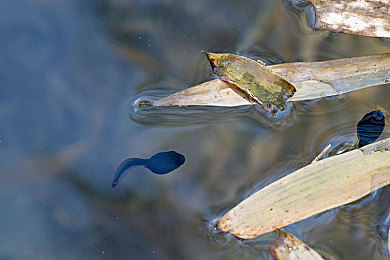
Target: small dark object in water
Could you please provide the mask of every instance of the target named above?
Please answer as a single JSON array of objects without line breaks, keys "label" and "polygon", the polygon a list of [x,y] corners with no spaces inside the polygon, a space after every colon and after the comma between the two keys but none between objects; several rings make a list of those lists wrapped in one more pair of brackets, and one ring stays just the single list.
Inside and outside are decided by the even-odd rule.
[{"label": "small dark object in water", "polygon": [[374,142],[378,139],[382,132],[385,126],[385,117],[382,111],[378,110],[376,110],[369,113],[368,113],[358,122],[357,127],[357,135],[359,143],[359,148]]},{"label": "small dark object in water", "polygon": [[147,168],[156,174],[160,174],[161,175],[166,174],[176,169],[182,165],[185,161],[185,157],[181,154],[174,151],[170,151],[168,152],[161,152],[154,155],[150,159],[130,158],[123,161],[118,167],[115,173],[115,176],[112,184],[112,188],[116,186],[120,178],[126,170],[133,166],[143,166]]}]

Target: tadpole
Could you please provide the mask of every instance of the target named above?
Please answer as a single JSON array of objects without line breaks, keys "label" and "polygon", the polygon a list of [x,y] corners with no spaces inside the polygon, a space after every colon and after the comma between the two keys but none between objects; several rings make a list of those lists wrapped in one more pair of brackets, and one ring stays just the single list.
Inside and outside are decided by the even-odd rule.
[{"label": "tadpole", "polygon": [[112,184],[112,188],[116,186],[121,176],[130,168],[134,166],[143,166],[151,171],[156,174],[163,175],[168,173],[180,167],[185,161],[185,157],[181,154],[174,151],[170,151],[166,152],[161,152],[154,155],[149,159],[133,158],[129,158],[123,161],[118,167],[115,173],[115,176]]},{"label": "tadpole", "polygon": [[376,141],[382,133],[385,126],[385,117],[383,112],[379,110],[375,110],[364,115],[364,117],[358,122],[357,127],[358,146],[359,148],[366,145],[370,144]]}]

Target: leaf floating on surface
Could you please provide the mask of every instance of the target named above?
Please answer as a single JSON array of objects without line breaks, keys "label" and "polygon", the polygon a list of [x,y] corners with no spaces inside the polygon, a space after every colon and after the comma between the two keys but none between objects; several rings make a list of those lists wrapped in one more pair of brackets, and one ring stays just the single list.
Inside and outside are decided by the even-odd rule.
[{"label": "leaf floating on surface", "polygon": [[252,104],[256,104],[256,102],[251,98],[243,91],[236,86],[232,84],[222,81],[218,79],[215,79],[184,90],[179,92],[155,101],[153,103],[154,106],[189,106],[193,105],[204,106],[222,106],[231,107]]},{"label": "leaf floating on surface", "polygon": [[294,236],[284,231],[279,229],[279,236],[277,240],[271,245],[269,249],[272,256],[275,260],[296,260],[300,259],[321,260],[325,260],[322,256],[303,242]]},{"label": "leaf floating on surface", "polygon": [[217,226],[221,231],[227,232],[244,239],[250,239],[296,222],[325,211],[354,201],[380,188],[390,184],[390,139],[386,139],[343,154],[327,158],[304,167],[267,186],[244,200],[226,214],[218,221]]},{"label": "leaf floating on surface", "polygon": [[390,38],[390,1],[386,0],[350,0],[346,1],[334,0],[309,0],[314,6],[315,15],[314,20],[314,27],[326,30],[373,37],[379,37]]},{"label": "leaf floating on surface", "polygon": [[295,91],[295,87],[289,82],[277,74],[266,68],[263,64],[242,56],[229,53],[216,53],[204,52],[209,60],[215,74],[222,80],[235,85],[244,91],[264,108],[268,111],[272,112],[276,110],[275,106],[280,109],[287,99],[293,95]]},{"label": "leaf floating on surface", "polygon": [[[323,97],[338,95],[365,88],[390,83],[390,53],[384,54],[317,62],[299,62],[271,65],[264,67],[280,75],[295,85],[296,93],[286,101],[291,102],[315,99]],[[190,88],[153,102],[154,106],[168,106],[172,105],[183,106],[220,106],[231,107],[245,105],[252,105],[257,102],[243,91],[234,85],[220,80],[212,80]]]},{"label": "leaf floating on surface", "polygon": [[357,127],[357,135],[359,142],[359,147],[361,147],[367,145],[376,141],[380,136],[385,126],[385,117],[382,111],[378,110],[375,110],[364,115],[364,117],[358,122]]}]

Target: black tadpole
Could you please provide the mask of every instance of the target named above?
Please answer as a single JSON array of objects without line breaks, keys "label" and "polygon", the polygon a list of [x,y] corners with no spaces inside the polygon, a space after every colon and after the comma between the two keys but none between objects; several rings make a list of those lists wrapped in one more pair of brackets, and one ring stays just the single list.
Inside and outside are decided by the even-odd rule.
[{"label": "black tadpole", "polygon": [[121,176],[125,173],[128,168],[135,166],[143,166],[147,168],[153,172],[153,173],[161,175],[166,174],[176,169],[182,165],[185,161],[185,157],[181,154],[174,151],[170,151],[168,152],[161,152],[154,155],[149,159],[133,158],[129,158],[123,161],[118,167],[115,173],[115,176],[112,184],[112,188],[116,186]]},{"label": "black tadpole", "polygon": [[358,123],[357,126],[357,135],[359,143],[358,146],[361,147],[372,143],[376,141],[382,133],[385,126],[385,117],[382,111],[378,110],[376,110],[366,114]]}]

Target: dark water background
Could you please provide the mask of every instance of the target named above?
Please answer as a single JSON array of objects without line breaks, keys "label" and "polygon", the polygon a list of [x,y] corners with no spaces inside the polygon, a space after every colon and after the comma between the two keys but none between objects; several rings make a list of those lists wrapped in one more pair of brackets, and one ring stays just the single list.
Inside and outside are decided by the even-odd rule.
[{"label": "dark water background", "polygon": [[[175,108],[159,111],[139,113],[132,105],[135,99],[149,94],[166,95],[214,78],[208,63],[201,50],[238,53],[272,63],[321,60],[376,54],[390,51],[390,42],[384,40],[310,30],[303,12],[289,1],[233,0],[110,0],[106,1],[78,0],[2,0],[0,4],[0,186],[0,259],[239,259],[272,259],[267,249],[277,236],[273,232],[253,240],[243,241],[215,231],[212,226],[218,218],[251,193],[309,163],[329,142],[334,146],[329,154],[335,154],[356,145],[356,124],[364,114],[380,106],[388,114],[390,110],[390,85],[366,89],[339,97],[294,103],[285,115],[270,120],[254,107],[227,108]],[[386,187],[354,203],[333,209],[285,228],[316,249],[338,259],[388,259],[386,241],[389,222],[390,187]],[[122,160],[129,157],[148,158],[157,152],[173,150],[185,155],[186,163],[173,173],[163,176],[153,175],[141,166],[128,173],[117,188],[110,188],[115,170]],[[388,126],[380,138],[390,137]]]}]

